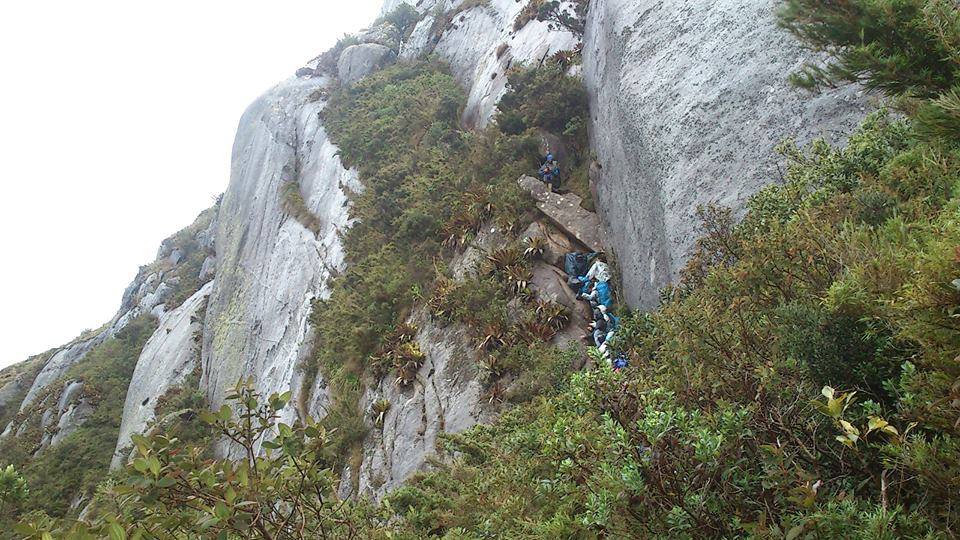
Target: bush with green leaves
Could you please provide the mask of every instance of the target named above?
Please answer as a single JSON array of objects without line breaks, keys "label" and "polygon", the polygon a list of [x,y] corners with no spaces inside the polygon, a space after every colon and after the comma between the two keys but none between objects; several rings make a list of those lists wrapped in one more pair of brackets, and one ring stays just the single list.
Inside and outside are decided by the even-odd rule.
[{"label": "bush with green leaves", "polygon": [[0,520],[7,520],[15,516],[19,513],[21,507],[27,499],[29,492],[28,484],[12,464],[0,469]]},{"label": "bush with green leaves", "polygon": [[104,507],[90,520],[60,522],[43,515],[30,515],[15,529],[24,538],[56,538],[169,539],[193,538],[328,539],[368,538],[361,530],[375,530],[377,523],[370,508],[336,499],[336,478],[331,471],[327,431],[308,418],[305,424],[289,425],[279,422],[279,412],[289,402],[289,392],[264,398],[246,381],[240,381],[219,411],[205,411],[199,416],[217,438],[230,445],[232,457],[209,459],[206,446],[189,445],[174,437],[158,434],[150,437],[134,436],[135,457],[126,469],[124,478],[104,492]]},{"label": "bush with green leaves", "polygon": [[[723,212],[706,212],[714,221],[681,285],[667,291],[658,312],[625,316],[611,347],[630,356],[631,367],[617,374],[607,368],[576,376],[556,394],[536,398],[504,415],[496,424],[446,438],[444,458],[433,472],[424,473],[389,497],[406,533],[421,537],[460,534],[542,537],[701,538],[752,536],[762,538],[946,538],[960,523],[956,378],[960,341],[960,290],[950,283],[960,274],[960,160],[931,158],[957,155],[960,149],[918,139],[909,122],[891,119],[882,111],[868,118],[843,150],[816,143],[805,149],[784,146],[789,162],[786,182],[758,193],[741,223],[726,222]],[[860,219],[869,200],[863,192],[887,192],[894,205],[884,221]],[[912,166],[924,167],[931,182],[904,187],[902,180],[918,173]]]},{"label": "bush with green leaves", "polygon": [[[438,267],[443,267],[458,250],[464,248],[485,223],[509,233],[521,230],[531,222],[534,210],[531,200],[516,184],[521,174],[533,174],[538,166],[539,143],[537,129],[547,128],[547,117],[530,117],[528,128],[509,134],[493,127],[479,132],[461,131],[459,121],[466,98],[447,68],[437,63],[423,62],[391,66],[348,88],[344,87],[332,93],[322,116],[345,165],[357,167],[364,190],[350,194],[353,225],[344,235],[347,268],[332,281],[330,298],[315,303],[311,320],[318,333],[314,353],[307,365],[308,383],[320,370],[333,388],[334,402],[324,425],[337,429],[334,443],[343,461],[357,458],[356,446],[367,433],[357,404],[368,375],[383,375],[383,353],[391,335],[405,323],[416,300],[433,289]],[[524,91],[501,106],[506,111],[515,106],[529,112],[547,86],[524,82]],[[482,289],[490,294],[476,300],[480,303],[496,303],[493,289]],[[562,95],[572,91],[573,83],[551,71],[565,86]],[[410,373],[392,375],[401,382],[409,378]],[[572,147],[583,146],[578,138]],[[527,79],[544,80],[526,74]]]}]

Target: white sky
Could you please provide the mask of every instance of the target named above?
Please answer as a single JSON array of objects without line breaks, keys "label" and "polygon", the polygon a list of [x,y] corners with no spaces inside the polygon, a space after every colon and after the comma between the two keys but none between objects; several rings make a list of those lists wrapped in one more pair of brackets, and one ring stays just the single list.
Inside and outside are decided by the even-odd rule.
[{"label": "white sky", "polygon": [[152,261],[161,240],[187,225],[225,189],[229,179],[230,151],[237,122],[246,106],[267,89],[328,48],[344,33],[356,31],[373,21],[383,0],[160,1],[100,0],[43,0],[0,3],[0,258],[0,368],[66,342],[87,328],[97,328],[118,310],[123,290],[141,265]]}]

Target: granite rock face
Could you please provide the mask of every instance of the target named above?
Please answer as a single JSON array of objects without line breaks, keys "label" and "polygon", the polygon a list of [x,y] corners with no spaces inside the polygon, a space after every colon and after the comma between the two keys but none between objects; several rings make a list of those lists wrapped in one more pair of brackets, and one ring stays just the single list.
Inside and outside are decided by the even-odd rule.
[{"label": "granite rock face", "polygon": [[213,287],[213,281],[205,285],[180,306],[160,317],[158,328],[146,343],[140,354],[127,391],[116,448],[111,466],[115,468],[123,464],[122,451],[131,444],[130,435],[143,433],[149,422],[154,419],[157,400],[170,389],[181,385],[189,374],[199,365],[199,333],[202,328],[202,320],[199,316]]},{"label": "granite rock face", "polygon": [[[288,422],[297,415],[293,404],[310,401],[300,394],[301,373],[298,368],[308,349],[308,318],[312,300],[326,295],[325,280],[343,264],[343,252],[338,232],[349,224],[348,202],[342,187],[360,190],[355,172],[342,167],[335,147],[329,140],[318,118],[324,103],[321,96],[329,81],[322,77],[306,79],[291,79],[277,86],[251,104],[241,119],[234,145],[230,185],[222,199],[216,236],[217,264],[215,283],[210,292],[203,332],[201,387],[216,408],[240,377],[253,377],[257,388],[266,395],[293,390],[295,394],[282,419]],[[320,235],[316,235],[283,211],[282,187],[285,182],[296,182],[307,207],[321,222]],[[314,395],[307,407],[314,409],[325,400],[324,395]]]},{"label": "granite rock face", "polygon": [[864,101],[854,86],[813,96],[791,87],[786,78],[807,56],[790,36],[775,26],[774,0],[657,1],[621,0],[593,0],[588,16],[583,53],[584,78],[590,95],[592,146],[603,169],[597,187],[597,206],[606,224],[623,276],[623,291],[633,307],[655,308],[658,289],[677,276],[697,235],[697,206],[715,202],[741,211],[748,197],[762,187],[779,179],[775,146],[787,136],[803,141],[822,136],[835,141],[844,139],[864,113]]},{"label": "granite rock face", "polygon": [[[460,10],[461,1],[409,0],[410,4],[425,16],[414,28],[409,39],[402,46],[400,56],[405,59],[419,58],[434,53],[449,64],[456,79],[467,91],[467,102],[461,119],[466,127],[483,127],[492,119],[497,102],[506,90],[506,72],[512,66],[520,64],[537,65],[557,52],[574,48],[579,40],[566,30],[551,30],[547,23],[533,20],[518,30],[514,30],[514,21],[527,3],[514,0],[492,0],[468,9]],[[396,0],[386,0],[381,13],[389,12],[402,2]],[[437,17],[449,18],[447,26],[435,24]]]},{"label": "granite rock face", "polygon": [[[374,388],[368,389],[362,401],[362,410],[366,412],[371,432],[365,441],[358,481],[359,496],[378,499],[422,468],[427,457],[434,453],[437,437],[441,432],[456,433],[489,419],[489,413],[483,408],[482,389],[476,359],[476,353],[465,328],[457,324],[438,326],[423,310],[419,310],[409,321],[420,328],[415,340],[427,357],[414,380],[407,388],[395,384],[391,377],[386,377]],[[377,422],[371,410],[374,403],[384,399],[391,404],[381,422]],[[351,492],[350,486],[343,485],[343,492]],[[352,480],[351,475],[344,475],[347,482]]]},{"label": "granite rock face", "polygon": [[338,76],[342,84],[349,86],[354,84],[366,76],[396,61],[396,54],[389,47],[376,43],[362,43],[347,47],[341,54],[337,62]]}]

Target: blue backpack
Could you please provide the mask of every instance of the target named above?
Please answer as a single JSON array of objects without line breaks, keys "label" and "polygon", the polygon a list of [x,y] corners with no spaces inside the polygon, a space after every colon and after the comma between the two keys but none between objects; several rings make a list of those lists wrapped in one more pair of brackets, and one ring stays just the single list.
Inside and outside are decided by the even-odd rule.
[{"label": "blue backpack", "polygon": [[597,298],[598,302],[606,307],[608,311],[610,310],[612,305],[612,301],[608,282],[599,282],[595,285],[595,289],[597,292]]}]

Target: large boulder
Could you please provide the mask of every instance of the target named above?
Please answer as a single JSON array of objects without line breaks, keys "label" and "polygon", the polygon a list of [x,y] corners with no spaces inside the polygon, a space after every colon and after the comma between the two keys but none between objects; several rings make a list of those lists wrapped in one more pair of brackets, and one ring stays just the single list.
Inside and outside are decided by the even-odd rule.
[{"label": "large boulder", "polygon": [[536,201],[537,208],[556,226],[563,232],[586,248],[593,251],[604,251],[604,233],[598,216],[594,213],[584,209],[581,205],[582,199],[573,193],[560,194],[552,192],[548,185],[531,176],[523,176],[518,181],[521,187],[529,191],[531,195]]},{"label": "large boulder", "polygon": [[337,61],[338,76],[341,83],[348,86],[354,84],[366,76],[396,61],[396,55],[389,47],[376,43],[362,43],[345,48]]}]

